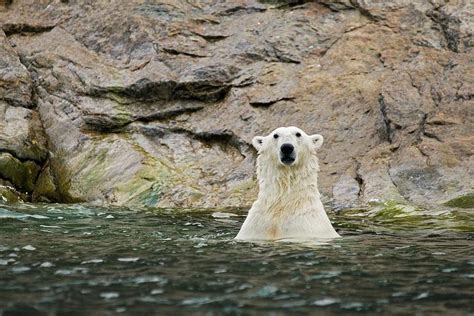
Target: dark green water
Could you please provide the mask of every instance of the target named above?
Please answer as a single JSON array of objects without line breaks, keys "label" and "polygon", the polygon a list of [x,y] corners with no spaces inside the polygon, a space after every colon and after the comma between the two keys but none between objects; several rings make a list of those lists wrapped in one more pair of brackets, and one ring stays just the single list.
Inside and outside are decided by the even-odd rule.
[{"label": "dark green water", "polygon": [[14,207],[0,206],[0,315],[84,315],[141,314],[254,315],[345,314],[474,315],[474,217],[468,213],[455,212],[395,214],[391,213],[369,214],[359,211],[342,212],[331,216],[337,229],[344,238],[328,243],[245,243],[232,241],[244,219],[245,212],[238,210],[170,210],[137,211],[122,209],[96,208],[78,205],[25,205]]}]

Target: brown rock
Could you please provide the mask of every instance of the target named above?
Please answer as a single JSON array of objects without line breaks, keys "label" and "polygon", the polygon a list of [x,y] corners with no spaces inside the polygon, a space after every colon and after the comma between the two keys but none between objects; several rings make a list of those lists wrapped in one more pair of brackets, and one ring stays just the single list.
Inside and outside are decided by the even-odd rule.
[{"label": "brown rock", "polygon": [[33,88],[32,81],[26,68],[22,64],[17,54],[7,39],[4,32],[0,29],[0,95],[2,100],[16,106],[32,107],[32,96]]},{"label": "brown rock", "polygon": [[[53,1],[49,3],[16,1],[3,8],[0,22],[6,35],[0,34],[5,63],[0,70],[0,93],[7,109],[25,125],[41,131],[35,117],[41,118],[51,155],[39,178],[34,198],[55,201],[89,201],[104,204],[164,206],[248,206],[255,197],[254,164],[255,153],[250,145],[253,135],[266,133],[278,126],[297,125],[309,133],[322,133],[326,141],[320,153],[322,191],[339,207],[350,207],[376,200],[395,200],[399,202],[436,205],[473,191],[474,74],[472,9],[467,2],[347,1],[196,1],[192,3],[175,1],[92,2],[85,5]],[[21,159],[33,159],[33,152],[42,152],[39,167],[44,164],[44,144],[36,148],[31,142],[19,147],[11,141],[14,137],[4,114],[0,127],[11,134],[0,136],[0,149],[9,153],[22,153]]]}]

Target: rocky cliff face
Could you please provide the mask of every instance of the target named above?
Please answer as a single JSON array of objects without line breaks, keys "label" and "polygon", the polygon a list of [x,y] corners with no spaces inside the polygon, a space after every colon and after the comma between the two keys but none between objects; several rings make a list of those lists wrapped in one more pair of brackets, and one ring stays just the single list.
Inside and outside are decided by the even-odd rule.
[{"label": "rocky cliff face", "polygon": [[250,144],[253,135],[266,133],[279,126],[296,125],[308,132],[324,134],[326,142],[320,153],[321,168],[320,191],[338,207],[359,205],[375,199],[421,204],[440,204],[464,195],[472,199],[474,172],[474,17],[474,5],[467,1],[325,1],[219,1],[215,0],[159,1],[15,1],[0,1],[0,188],[0,194],[38,201],[86,201],[104,204],[160,206],[248,206],[256,196],[254,169],[255,153]]}]

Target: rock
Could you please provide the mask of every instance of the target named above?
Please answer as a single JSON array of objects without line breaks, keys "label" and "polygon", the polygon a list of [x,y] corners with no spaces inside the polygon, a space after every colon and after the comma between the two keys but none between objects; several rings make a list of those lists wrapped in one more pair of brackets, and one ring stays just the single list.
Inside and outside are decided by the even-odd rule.
[{"label": "rock", "polygon": [[333,188],[333,197],[337,204],[335,205],[339,208],[351,207],[355,205],[358,201],[360,190],[360,186],[357,180],[347,175],[343,175],[336,183]]},{"label": "rock", "polygon": [[34,188],[34,183],[40,171],[38,165],[31,161],[22,162],[10,154],[8,153],[0,153],[0,178],[7,180],[11,183],[16,187],[25,192],[32,192]]},{"label": "rock", "polygon": [[[67,202],[61,195],[61,193],[54,180],[52,175],[50,166],[46,165],[41,172],[37,179],[34,190],[32,196],[32,200],[36,202]],[[63,192],[63,196],[67,194],[67,192]]]},{"label": "rock", "polygon": [[21,107],[12,106],[0,101],[0,151],[8,152],[14,155],[21,160],[30,160],[40,164],[47,159],[48,153],[46,146],[46,140],[38,113],[36,111]]},{"label": "rock", "polygon": [[400,203],[406,203],[406,201],[399,191],[390,173],[390,167],[389,162],[394,148],[387,145],[388,146],[379,146],[366,154],[359,162],[357,174],[359,176],[362,188],[360,195],[362,201],[366,204],[376,201],[394,201]]},{"label": "rock", "polygon": [[0,204],[7,203],[15,203],[22,202],[24,201],[22,195],[22,194],[15,190],[12,186],[0,184]]},{"label": "rock", "polygon": [[474,20],[469,12],[472,12],[473,8],[473,4],[468,2],[465,3],[461,2],[456,4],[438,5],[436,6],[428,12],[428,16],[436,23],[436,25],[443,34],[446,42],[446,46],[451,50],[455,52],[467,52],[471,50],[474,45],[472,33],[472,24]]},{"label": "rock", "polygon": [[9,201],[14,200],[21,200],[32,193],[39,172],[41,167],[48,157],[47,142],[39,115],[35,108],[33,93],[33,83],[30,74],[21,61],[18,55],[2,31],[0,31],[0,181],[6,181],[9,185],[2,188],[2,196]]},{"label": "rock", "polygon": [[18,106],[33,107],[32,100],[33,86],[31,78],[26,68],[22,64],[16,52],[7,39],[4,32],[0,29],[0,92],[1,100],[7,102],[12,105]]},{"label": "rock", "polygon": [[296,97],[296,86],[297,78],[294,78],[292,73],[286,69],[283,69],[276,64],[269,64],[268,66],[262,69],[259,75],[259,83],[254,84],[249,90],[247,94],[250,105],[256,107],[268,107],[277,102],[284,101],[293,101]]},{"label": "rock", "polygon": [[472,6],[469,2],[343,1],[204,1],[191,3],[175,1],[94,2],[87,5],[58,1],[26,3],[13,1],[1,6],[0,58],[0,150],[3,166],[19,166],[21,175],[9,169],[0,169],[0,178],[34,200],[61,202],[87,201],[100,204],[195,207],[248,206],[255,199],[254,150],[250,144],[253,135],[266,134],[278,126],[296,125],[308,132],[324,134],[325,144],[320,153],[320,187],[327,200],[331,199],[337,208],[359,206],[373,201],[434,206],[469,196],[473,189],[474,107],[473,91],[474,83]]}]

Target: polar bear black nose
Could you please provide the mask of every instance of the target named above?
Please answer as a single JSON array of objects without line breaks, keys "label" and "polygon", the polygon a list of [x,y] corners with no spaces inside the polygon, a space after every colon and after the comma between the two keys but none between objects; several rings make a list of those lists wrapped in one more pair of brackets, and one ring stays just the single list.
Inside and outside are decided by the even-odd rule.
[{"label": "polar bear black nose", "polygon": [[292,144],[286,143],[281,146],[281,151],[284,155],[288,155],[292,153],[294,150],[294,146]]}]

